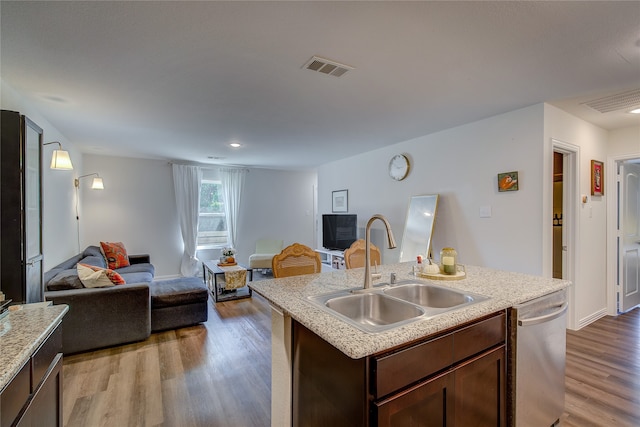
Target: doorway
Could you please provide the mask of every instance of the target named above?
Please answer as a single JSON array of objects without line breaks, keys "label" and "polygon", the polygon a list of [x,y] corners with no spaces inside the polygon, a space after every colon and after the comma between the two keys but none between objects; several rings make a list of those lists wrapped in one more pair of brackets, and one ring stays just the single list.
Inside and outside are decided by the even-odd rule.
[{"label": "doorway", "polygon": [[569,307],[567,317],[567,328],[576,330],[578,323],[576,317],[576,287],[580,285],[576,271],[576,261],[579,257],[579,246],[577,242],[578,216],[580,200],[578,194],[580,147],[575,145],[552,139],[553,185],[553,201],[552,210],[546,214],[553,216],[551,230],[552,236],[552,277],[571,281],[574,285],[568,289],[568,295]]},{"label": "doorway", "polygon": [[616,162],[617,178],[617,231],[616,235],[617,253],[617,270],[616,279],[617,289],[618,313],[624,313],[640,305],[640,159],[632,159]]},{"label": "doorway", "polygon": [[563,153],[554,151],[553,154],[553,249],[552,278],[562,279],[564,275],[564,267],[565,265],[564,256],[566,252],[566,247],[563,242],[563,213],[564,173],[563,175],[565,159]]}]

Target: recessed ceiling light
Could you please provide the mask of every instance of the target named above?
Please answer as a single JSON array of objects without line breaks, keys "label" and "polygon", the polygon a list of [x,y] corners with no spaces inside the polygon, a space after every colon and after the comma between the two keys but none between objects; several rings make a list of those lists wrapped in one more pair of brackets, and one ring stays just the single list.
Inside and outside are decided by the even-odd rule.
[{"label": "recessed ceiling light", "polygon": [[242,144],[235,142],[233,142],[229,144],[231,147],[236,148],[240,147],[241,145]]},{"label": "recessed ceiling light", "polygon": [[629,113],[636,114],[640,114],[640,107],[638,108],[636,108],[630,111],[629,112]]}]

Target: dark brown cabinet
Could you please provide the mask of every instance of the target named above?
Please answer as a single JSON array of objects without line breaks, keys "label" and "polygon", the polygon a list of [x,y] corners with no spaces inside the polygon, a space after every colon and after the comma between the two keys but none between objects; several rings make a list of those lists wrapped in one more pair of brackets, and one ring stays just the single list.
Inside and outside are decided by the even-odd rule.
[{"label": "dark brown cabinet", "polygon": [[446,426],[453,425],[454,405],[453,391],[454,389],[453,374],[445,373],[428,380],[379,402],[375,402],[375,418],[372,424],[381,427],[404,426],[420,426],[433,425]]},{"label": "dark brown cabinet", "polygon": [[63,364],[61,327],[59,325],[31,356],[15,376],[0,393],[0,427],[14,426],[19,427],[59,427],[63,426],[62,407],[62,364]]},{"label": "dark brown cabinet", "polygon": [[506,420],[506,397],[505,393],[506,385],[505,347],[502,346],[478,356],[456,368],[454,375],[455,400],[454,405],[454,426],[483,426],[492,427],[505,426]]},{"label": "dark brown cabinet", "polygon": [[402,348],[357,360],[351,359],[298,323],[294,323],[293,402],[293,425],[306,427],[336,425],[383,427],[400,426],[505,426],[506,361],[505,356],[506,322],[503,311],[435,337],[429,337]]},{"label": "dark brown cabinet", "polygon": [[1,221],[0,274],[0,288],[7,299],[12,299],[14,304],[40,302],[44,300],[43,275],[42,236],[41,232],[42,220],[41,192],[42,152],[42,129],[25,116],[13,111],[2,110],[1,115],[0,191]]}]

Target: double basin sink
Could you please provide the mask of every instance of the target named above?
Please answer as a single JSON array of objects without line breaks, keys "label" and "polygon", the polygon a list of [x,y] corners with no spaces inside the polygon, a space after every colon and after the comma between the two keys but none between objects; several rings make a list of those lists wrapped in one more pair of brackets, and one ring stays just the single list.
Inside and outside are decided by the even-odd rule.
[{"label": "double basin sink", "polygon": [[489,297],[469,292],[456,290],[417,280],[399,282],[393,285],[379,285],[368,291],[355,290],[348,290],[322,295],[309,297],[309,300],[325,311],[340,318],[349,324],[366,332],[373,333],[386,331],[418,320],[428,318],[486,300]]}]

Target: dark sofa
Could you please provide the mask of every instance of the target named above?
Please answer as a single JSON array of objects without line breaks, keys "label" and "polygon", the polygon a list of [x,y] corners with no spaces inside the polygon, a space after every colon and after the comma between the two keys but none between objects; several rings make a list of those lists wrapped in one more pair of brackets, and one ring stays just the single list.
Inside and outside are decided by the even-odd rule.
[{"label": "dark sofa", "polygon": [[129,255],[129,261],[131,265],[113,270],[122,276],[127,284],[101,288],[84,288],[78,277],[76,267],[80,263],[106,268],[106,260],[97,246],[89,246],[81,253],[67,260],[48,271],[44,274],[45,292],[45,299],[56,304],[68,304],[70,309],[62,321],[63,352],[67,354],[143,340],[149,337],[151,332],[167,329],[172,329],[206,321],[208,317],[208,291],[201,278],[191,277],[154,281],[155,270],[148,255]]}]

